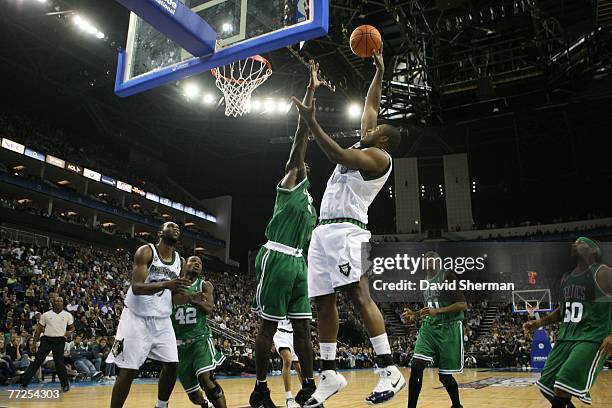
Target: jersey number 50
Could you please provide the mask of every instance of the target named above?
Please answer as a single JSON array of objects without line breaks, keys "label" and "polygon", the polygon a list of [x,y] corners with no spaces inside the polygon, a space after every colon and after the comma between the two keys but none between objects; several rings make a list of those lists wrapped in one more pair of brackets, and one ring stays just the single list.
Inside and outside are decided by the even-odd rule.
[{"label": "jersey number 50", "polygon": [[565,302],[565,310],[563,323],[567,323],[569,322],[574,323],[578,323],[581,321],[583,313],[583,304],[579,302]]}]

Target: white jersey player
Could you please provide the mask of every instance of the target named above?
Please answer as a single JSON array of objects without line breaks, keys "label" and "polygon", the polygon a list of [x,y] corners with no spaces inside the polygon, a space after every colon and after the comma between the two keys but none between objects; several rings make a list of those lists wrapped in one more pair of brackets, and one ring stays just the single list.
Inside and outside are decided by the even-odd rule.
[{"label": "white jersey player", "polygon": [[291,372],[292,366],[296,370],[301,379],[301,369],[298,357],[294,351],[293,327],[290,319],[285,319],[278,322],[277,329],[273,339],[274,344],[277,351],[281,358],[283,364],[282,369],[282,374],[285,393],[285,408],[300,408],[300,406],[295,400],[292,394],[291,387]]},{"label": "white jersey player", "polygon": [[327,184],[320,210],[320,222],[313,232],[308,254],[309,297],[314,298],[317,306],[319,336],[322,365],[321,381],[316,391],[304,406],[308,408],[318,407],[326,400],[346,386],[346,379],[336,371],[336,346],[339,323],[336,302],[336,291],[345,289],[360,313],[375,352],[380,379],[372,393],[365,398],[368,404],[378,404],[390,401],[405,385],[405,380],[393,362],[382,315],[370,297],[367,277],[361,265],[361,245],[369,241],[371,235],[367,228],[369,206],[386,182],[392,169],[392,159],[390,155],[398,146],[401,138],[399,130],[389,125],[376,125],[380,103],[384,65],[381,52],[375,52],[374,60],[377,70],[367,96],[361,123],[361,141],[350,149],[343,149],[322,130],[315,117],[316,105],[306,106],[294,98],[295,103],[321,149],[336,166]]},{"label": "white jersey player", "polygon": [[279,322],[278,323],[276,332],[273,338],[274,345],[280,356],[282,349],[288,349],[291,354],[291,361],[298,361],[297,355],[295,353],[293,343],[293,328],[290,319],[286,319]]},{"label": "white jersey player", "polygon": [[172,310],[172,292],[187,289],[191,283],[186,279],[180,278],[183,260],[174,249],[180,235],[179,227],[174,223],[168,222],[163,224],[158,234],[160,239],[157,245],[150,244],[142,246],[135,252],[132,282],[126,296],[117,331],[115,342],[107,358],[107,363],[114,363],[121,368],[112,392],[111,408],[122,407],[128,395],[131,384],[141,365],[149,358],[162,362],[163,366],[158,383],[158,400],[156,408],[165,408],[176,381],[178,354],[175,336],[170,317]]}]

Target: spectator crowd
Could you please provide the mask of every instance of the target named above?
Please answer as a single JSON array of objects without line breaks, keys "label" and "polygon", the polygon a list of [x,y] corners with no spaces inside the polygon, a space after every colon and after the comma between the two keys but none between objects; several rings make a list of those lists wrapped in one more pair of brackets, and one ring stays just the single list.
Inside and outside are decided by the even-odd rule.
[{"label": "spectator crowd", "polygon": [[[50,309],[50,300],[60,295],[64,300],[66,310],[74,316],[75,333],[66,344],[65,355],[69,375],[75,379],[112,378],[115,374],[115,367],[104,362],[110,351],[123,305],[123,298],[130,283],[131,267],[130,255],[123,252],[109,252],[82,246],[52,243],[48,248],[6,240],[0,241],[0,279],[2,290],[0,306],[0,382],[4,382],[24,371],[33,360],[36,346],[33,342],[33,333],[42,312]],[[206,269],[205,276],[215,286],[216,308],[209,318],[216,331],[224,333],[223,337],[215,335],[215,344],[228,358],[220,372],[230,375],[255,372],[252,348],[259,320],[250,312],[250,299],[255,290],[254,279],[225,270]],[[466,312],[464,338],[467,366],[512,367],[526,367],[529,363],[530,340],[523,335],[521,327],[525,317],[512,315],[509,306],[499,306],[490,330],[486,336],[479,332],[486,311],[490,306],[484,303],[471,305]],[[343,334],[338,352],[338,368],[368,368],[373,366],[373,352],[362,327],[348,301],[338,301],[341,306],[340,314]],[[418,328],[407,324],[407,334],[392,337],[393,356],[396,363],[405,367],[409,364]],[[140,371],[143,376],[156,374],[156,364],[149,361]],[[282,363],[277,353],[272,354],[271,371],[279,371]],[[402,308],[408,306],[417,311],[421,304],[398,305],[395,312],[400,316]],[[313,327],[316,363],[318,367],[319,352],[316,331]],[[53,371],[51,357],[38,376]]]}]

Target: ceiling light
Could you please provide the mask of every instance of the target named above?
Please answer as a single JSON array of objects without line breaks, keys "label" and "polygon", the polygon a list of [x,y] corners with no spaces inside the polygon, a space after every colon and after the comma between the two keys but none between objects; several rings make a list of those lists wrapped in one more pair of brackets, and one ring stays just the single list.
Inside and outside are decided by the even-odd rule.
[{"label": "ceiling light", "polygon": [[277,103],[277,111],[280,113],[285,113],[289,110],[287,108],[287,103],[283,100],[279,100]]},{"label": "ceiling light", "polygon": [[184,93],[187,98],[191,99],[195,97],[199,93],[199,89],[197,85],[192,83],[189,83],[184,86]]},{"label": "ceiling light", "polygon": [[362,109],[360,105],[354,103],[349,106],[348,113],[351,118],[355,118],[360,116],[361,114]]},{"label": "ceiling light", "polygon": [[208,93],[204,96],[203,101],[204,103],[208,105],[214,103],[215,99],[214,95],[210,93]]},{"label": "ceiling light", "polygon": [[274,111],[275,105],[274,101],[271,99],[267,99],[264,103],[264,109],[266,112],[270,112]]}]

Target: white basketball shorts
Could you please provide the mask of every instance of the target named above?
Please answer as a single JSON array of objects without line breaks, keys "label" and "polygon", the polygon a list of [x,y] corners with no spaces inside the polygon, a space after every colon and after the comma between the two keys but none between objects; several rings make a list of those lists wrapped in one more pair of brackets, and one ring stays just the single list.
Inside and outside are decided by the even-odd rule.
[{"label": "white basketball shorts", "polygon": [[137,370],[142,366],[147,358],[163,362],[178,362],[178,353],[175,335],[170,317],[166,318],[143,317],[135,314],[125,307],[122,311],[114,344],[106,360],[107,363],[115,363],[118,367]]},{"label": "white basketball shorts", "polygon": [[293,338],[293,333],[288,333],[278,330],[277,330],[273,338],[273,340],[276,350],[280,354],[281,349],[286,348],[291,352],[292,357],[292,361],[298,361],[298,358],[296,354],[294,349]]},{"label": "white basketball shorts", "polygon": [[313,231],[308,253],[308,275],[309,297],[313,298],[333,293],[337,289],[347,285],[359,282],[363,274],[367,272],[362,270],[361,251],[362,243],[370,241],[371,235],[369,231],[348,222],[319,225]]}]

